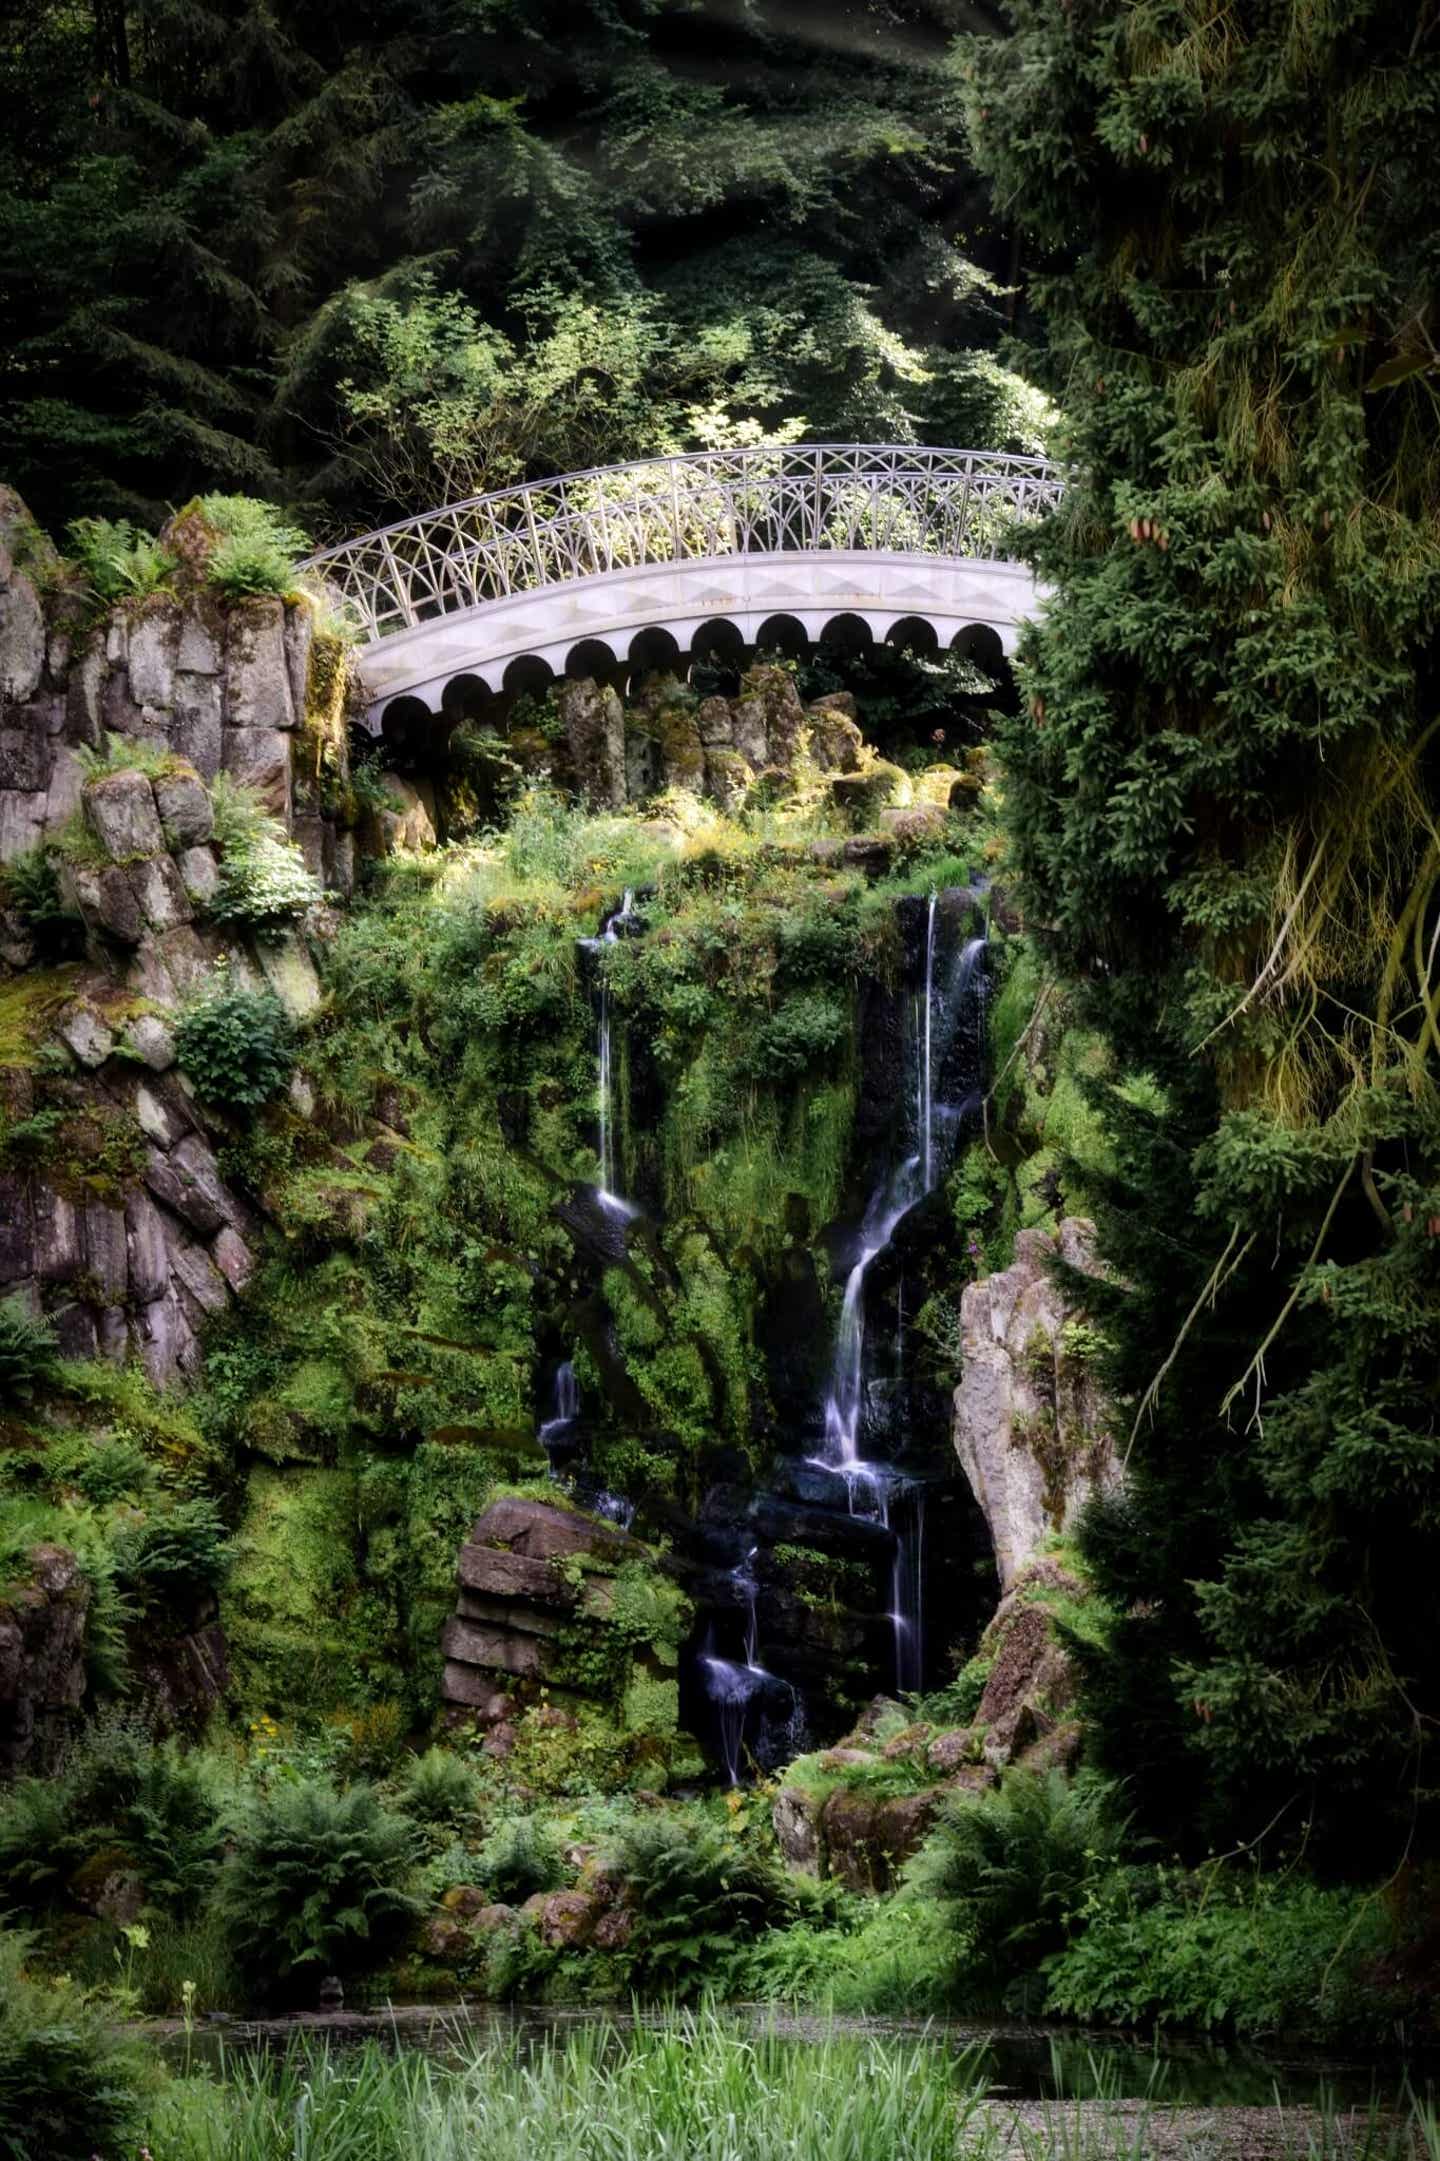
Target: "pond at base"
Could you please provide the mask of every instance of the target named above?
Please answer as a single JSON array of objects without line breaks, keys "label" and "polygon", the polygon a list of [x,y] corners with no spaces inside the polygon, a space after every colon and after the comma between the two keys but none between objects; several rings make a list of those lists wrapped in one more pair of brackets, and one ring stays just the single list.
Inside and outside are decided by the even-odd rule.
[{"label": "pond at base", "polygon": [[[1435,2081],[1435,2063],[1408,2068],[1400,2057],[1365,2058],[1280,2046],[1267,2053],[1239,2044],[1161,2036],[1151,2042],[1108,2031],[1000,2020],[908,2019],[795,2012],[775,2005],[726,2006],[722,2015],[742,2026],[771,2031],[801,2047],[827,2034],[925,2039],[938,2049],[977,2055],[977,2073],[994,2096],[1017,2101],[1147,2099],[1162,2107],[1211,2110],[1332,2106],[1341,2110],[1400,2107],[1408,2087],[1423,2094]],[[620,2006],[398,2005],[385,2010],[257,2020],[217,2019],[201,2022],[188,2046],[190,2061],[215,2066],[224,2055],[278,2049],[301,2040],[345,2047],[371,2041],[452,2061],[490,2047],[527,2051],[592,2028],[612,2034],[617,2049],[636,2023],[663,2024],[665,2016]],[[148,2027],[173,2065],[187,2055],[184,2032],[170,2023]]]}]

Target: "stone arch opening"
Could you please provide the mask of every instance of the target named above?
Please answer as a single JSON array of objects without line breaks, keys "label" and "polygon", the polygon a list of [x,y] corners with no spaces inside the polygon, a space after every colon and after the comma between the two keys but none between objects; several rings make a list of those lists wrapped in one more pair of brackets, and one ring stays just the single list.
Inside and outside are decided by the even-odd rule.
[{"label": "stone arch opening", "polygon": [[622,673],[621,662],[610,644],[599,638],[588,638],[581,641],[571,648],[565,660],[563,674],[569,681],[590,678],[602,683],[610,683]]},{"label": "stone arch opening", "polygon": [[628,674],[630,685],[636,686],[651,674],[679,674],[680,648],[674,635],[663,627],[651,626],[637,632],[630,641]]},{"label": "stone arch opening", "polygon": [[893,648],[926,659],[934,657],[939,648],[939,637],[933,625],[924,617],[913,615],[900,618],[887,632],[884,643]]},{"label": "stone arch opening", "polygon": [[555,679],[554,671],[549,662],[537,655],[520,655],[511,661],[505,669],[503,681],[504,692],[509,697],[543,697]]},{"label": "stone arch opening", "polygon": [[712,618],[699,627],[691,642],[692,679],[697,673],[702,677],[702,688],[727,696],[734,696],[738,691],[746,656],[745,639],[739,627],[727,618]]},{"label": "stone arch opening", "polygon": [[818,643],[844,654],[863,654],[871,651],[876,643],[873,629],[864,616],[853,612],[843,612],[827,620]]},{"label": "stone arch opening", "polygon": [[478,718],[493,701],[493,693],[483,678],[473,674],[461,674],[447,682],[442,693],[441,708],[443,716],[452,725],[464,720]]},{"label": "stone arch opening", "polygon": [[778,653],[789,659],[803,659],[808,657],[811,641],[803,624],[794,614],[778,613],[767,618],[756,633],[755,648],[758,653]]}]

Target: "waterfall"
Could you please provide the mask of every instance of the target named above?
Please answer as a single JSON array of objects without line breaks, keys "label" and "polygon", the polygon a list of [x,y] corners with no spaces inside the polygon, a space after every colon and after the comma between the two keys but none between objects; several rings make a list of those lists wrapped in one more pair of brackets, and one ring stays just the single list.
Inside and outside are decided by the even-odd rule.
[{"label": "waterfall", "polygon": [[861,1455],[865,1374],[865,1281],[870,1265],[888,1247],[901,1221],[937,1184],[964,1106],[936,1105],[936,1077],[973,994],[986,940],[977,936],[963,942],[942,986],[936,983],[937,895],[932,892],[927,907],[923,980],[912,1005],[904,1033],[905,1054],[914,1067],[901,1098],[913,1104],[914,1151],[889,1168],[873,1192],[860,1227],[859,1251],[846,1279],[823,1411],[824,1453],[808,1459],[813,1466],[831,1471],[844,1481],[849,1511],[870,1516],[889,1528],[899,1504],[905,1503],[905,1523],[895,1522],[891,1615],[897,1690],[919,1688],[923,1678],[923,1493],[887,1463],[868,1461]]},{"label": "waterfall", "polygon": [[751,1703],[770,1678],[761,1669],[707,1654],[702,1660],[707,1696],[715,1709],[721,1754],[729,1784],[736,1787],[740,1782],[746,1719]]},{"label": "waterfall", "polygon": [[541,1423],[538,1436],[540,1442],[548,1451],[570,1439],[580,1410],[580,1395],[572,1361],[567,1359],[558,1366],[553,1382],[550,1413]]},{"label": "waterfall", "polygon": [[[598,1000],[598,1032],[599,1200],[610,1212],[630,1216],[636,1211],[618,1194],[614,1131],[614,1095],[612,1061],[612,1036],[608,977],[602,964]],[[632,889],[625,889],[621,908],[603,921],[598,939],[580,941],[591,949],[614,944],[626,933],[634,918]]]}]

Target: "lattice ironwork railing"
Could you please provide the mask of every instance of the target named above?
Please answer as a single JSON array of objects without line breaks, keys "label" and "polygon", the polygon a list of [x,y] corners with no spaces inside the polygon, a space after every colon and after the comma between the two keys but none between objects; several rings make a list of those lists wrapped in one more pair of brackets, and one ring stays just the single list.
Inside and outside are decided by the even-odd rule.
[{"label": "lattice ironwork railing", "polygon": [[1016,525],[1055,507],[1063,488],[1061,469],[1044,459],[983,452],[904,446],[799,445],[702,453],[591,470],[488,494],[431,511],[324,551],[308,563],[336,591],[371,642],[449,614],[605,573],[751,554],[873,550],[973,560],[1004,558]]}]

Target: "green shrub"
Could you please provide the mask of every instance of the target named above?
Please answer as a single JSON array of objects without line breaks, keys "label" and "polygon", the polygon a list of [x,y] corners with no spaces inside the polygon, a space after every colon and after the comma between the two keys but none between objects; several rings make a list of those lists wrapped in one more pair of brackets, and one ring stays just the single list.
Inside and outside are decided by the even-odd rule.
[{"label": "green shrub", "polygon": [[408,1887],[418,1848],[415,1826],[385,1807],[371,1786],[360,1782],[342,1793],[316,1779],[281,1784],[243,1807],[234,1824],[234,1843],[220,1874],[215,1898],[239,1971],[258,1995],[294,1998],[314,1991],[326,1974],[352,1972],[377,1965],[394,1950],[421,1909]]},{"label": "green shrub", "polygon": [[789,1893],[779,1874],[737,1840],[706,1822],[657,1814],[637,1818],[623,1829],[612,1851],[613,1864],[625,1878],[635,1917],[628,1958],[635,1982],[649,1993],[682,1994],[723,1979],[740,1948],[786,1913]]},{"label": "green shrub", "polygon": [[785,999],[770,1018],[758,1029],[742,1065],[757,1078],[792,1077],[816,1069],[848,1039],[851,1022],[847,1006],[831,993],[815,990],[798,992]]},{"label": "green shrub", "polygon": [[401,1784],[401,1805],[413,1820],[428,1825],[462,1825],[475,1814],[480,1786],[475,1768],[462,1757],[435,1746],[414,1760]]},{"label": "green shrub", "polygon": [[556,1889],[565,1881],[566,1869],[558,1838],[548,1826],[528,1816],[507,1819],[498,1824],[477,1855],[477,1872],[499,1902],[518,1903],[537,1892]]},{"label": "green shrub", "polygon": [[0,1409],[19,1410],[31,1406],[37,1393],[53,1383],[58,1376],[59,1354],[53,1335],[45,1322],[34,1318],[19,1297],[13,1296],[0,1303]]},{"label": "green shrub", "polygon": [[944,1805],[933,1832],[908,1873],[913,1887],[967,1910],[974,1930],[974,1965],[999,1979],[1030,1974],[1060,1944],[1083,1906],[1088,1890],[1118,1854],[1125,1826],[1115,1815],[1115,1788],[1093,1772],[1071,1778],[1056,1770],[1042,1774],[1011,1770],[996,1789],[980,1795],[956,1794]]},{"label": "green shrub", "polygon": [[296,587],[296,561],[310,552],[310,536],[287,520],[284,513],[271,503],[240,496],[210,495],[201,499],[200,507],[206,521],[219,537],[206,566],[208,581],[228,598],[236,599],[258,594],[289,595]]},{"label": "green shrub", "polygon": [[0,1909],[33,1914],[63,1903],[67,1879],[80,1856],[69,1788],[59,1777],[25,1777],[15,1780],[0,1797]]},{"label": "green shrub", "polygon": [[181,1015],[174,1032],[178,1059],[203,1101],[231,1111],[256,1109],[272,1098],[286,1085],[295,1063],[294,1028],[284,1008],[274,994],[226,984]]},{"label": "green shrub", "polygon": [[193,1917],[214,1883],[223,1843],[222,1822],[203,1764],[192,1756],[184,1756],[172,1740],[156,1748],[145,1763],[128,1805],[118,1815],[117,1830],[143,1882],[146,1902],[182,1919]]},{"label": "green shrub", "polygon": [[64,905],[55,861],[42,843],[13,856],[0,870],[0,901],[15,914],[34,942],[41,959],[53,962],[78,950],[83,944],[83,924],[78,914]]},{"label": "green shrub", "polygon": [[269,814],[253,792],[222,774],[213,783],[214,838],[221,857],[218,886],[208,905],[213,918],[265,935],[278,933],[319,899],[319,888],[281,822]]},{"label": "green shrub", "polygon": [[1174,2023],[1205,2028],[1225,2028],[1247,2036],[1299,2033],[1315,2039],[1379,2042],[1392,2035],[1404,2007],[1380,1977],[1396,1968],[1394,1936],[1380,1895],[1350,1888],[1324,1888],[1295,1877],[1240,1874],[1215,1865],[1186,1877],[1161,1869],[1114,1869],[1090,1892],[1083,1929],[1046,1962],[1047,2009],[1090,2021],[1143,2025]]},{"label": "green shrub", "polygon": [[102,605],[143,597],[165,585],[176,568],[175,561],[153,536],[134,526],[129,520],[88,517],[74,520],[67,529],[68,545],[84,576],[90,597]]},{"label": "green shrub", "polygon": [[0,2149],[10,2161],[57,2161],[60,2156],[96,2156],[101,2161],[117,2161],[134,2153],[140,2130],[141,2067],[136,2049],[121,2042],[78,1987],[66,1980],[43,1981],[26,1970],[32,1940],[24,1934],[0,1931]]},{"label": "green shrub", "polygon": [[218,1507],[211,1499],[201,1496],[180,1501],[137,1522],[121,1524],[112,1545],[116,1568],[125,1586],[135,1592],[143,1605],[185,1605],[218,1588],[227,1570],[231,1548]]}]

